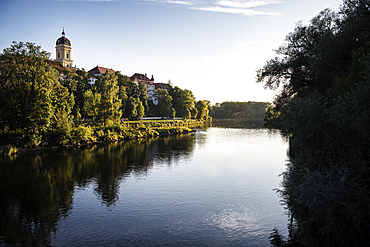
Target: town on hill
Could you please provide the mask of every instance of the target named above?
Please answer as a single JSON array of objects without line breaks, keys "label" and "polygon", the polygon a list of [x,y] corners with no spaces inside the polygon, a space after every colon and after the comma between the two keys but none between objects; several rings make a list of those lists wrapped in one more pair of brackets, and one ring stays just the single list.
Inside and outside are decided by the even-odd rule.
[{"label": "town on hill", "polygon": [[[172,85],[171,80],[167,83],[156,83],[153,74],[150,79],[147,74],[137,73],[131,76],[124,75],[119,71],[97,65],[88,71],[73,66],[71,41],[66,37],[63,29],[62,36],[56,40],[56,59],[50,59],[50,53],[41,49],[42,47],[30,42],[13,42],[10,47],[4,49],[0,57],[1,63],[0,84],[1,94],[0,105],[1,145],[10,145],[32,147],[42,145],[65,145],[87,143],[103,140],[111,141],[129,138],[188,132],[190,125],[211,121],[211,113],[217,118],[263,118],[268,104],[264,102],[226,102],[212,106],[209,100],[197,100],[191,90],[177,87]],[[147,124],[139,123],[130,125],[128,121],[146,120],[171,119],[165,123]]]}]

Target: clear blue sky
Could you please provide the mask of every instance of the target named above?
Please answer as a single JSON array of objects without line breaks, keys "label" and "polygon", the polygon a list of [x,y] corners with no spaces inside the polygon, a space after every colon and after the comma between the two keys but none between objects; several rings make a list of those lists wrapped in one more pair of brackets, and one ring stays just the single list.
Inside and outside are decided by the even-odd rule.
[{"label": "clear blue sky", "polygon": [[282,44],[286,35],[293,30],[298,21],[305,23],[325,8],[338,9],[343,0],[114,0],[110,1],[106,0],[0,0],[0,50],[9,47],[12,41],[33,42],[50,52],[55,60],[55,42],[61,35],[63,27],[72,44],[72,59],[77,67],[89,70],[97,65],[121,71],[125,75],[131,76],[135,73],[147,73],[149,77],[153,74],[156,82],[171,82],[180,88],[192,90],[197,100],[210,100],[212,104],[228,101],[272,101],[276,92],[263,89],[262,85],[255,82],[255,71],[262,67],[266,61],[275,56],[274,50]]}]

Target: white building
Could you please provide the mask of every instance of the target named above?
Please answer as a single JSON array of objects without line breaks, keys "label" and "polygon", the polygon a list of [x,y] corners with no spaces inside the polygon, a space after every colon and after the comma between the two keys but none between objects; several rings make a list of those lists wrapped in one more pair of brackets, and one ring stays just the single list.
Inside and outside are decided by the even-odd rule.
[{"label": "white building", "polygon": [[148,100],[150,100],[154,101],[155,87],[153,75],[152,75],[151,79],[148,78],[146,73],[145,75],[143,74],[135,73],[134,75],[130,77],[130,80],[136,84],[136,85],[140,85],[138,84],[143,82],[147,89],[147,92]]}]

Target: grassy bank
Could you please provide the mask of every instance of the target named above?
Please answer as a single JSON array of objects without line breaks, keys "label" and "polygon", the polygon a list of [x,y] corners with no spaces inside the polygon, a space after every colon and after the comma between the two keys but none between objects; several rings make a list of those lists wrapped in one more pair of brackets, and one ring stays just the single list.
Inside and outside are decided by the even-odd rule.
[{"label": "grassy bank", "polygon": [[189,120],[152,120],[124,121],[110,125],[96,125],[88,123],[84,123],[66,130],[51,131],[37,135],[27,136],[23,133],[15,132],[11,132],[1,133],[0,138],[0,155],[10,155],[21,152],[38,149],[48,149],[62,147],[66,148],[83,145],[98,143],[122,141],[134,139],[170,135],[188,133],[192,132],[194,128],[202,126],[207,122],[200,120],[191,119]]}]

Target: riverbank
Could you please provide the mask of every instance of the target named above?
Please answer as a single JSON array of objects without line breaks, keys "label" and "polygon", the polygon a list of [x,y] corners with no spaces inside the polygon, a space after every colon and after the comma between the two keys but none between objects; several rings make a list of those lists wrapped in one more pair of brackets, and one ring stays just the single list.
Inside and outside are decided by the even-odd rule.
[{"label": "riverbank", "polygon": [[184,134],[193,132],[195,128],[202,126],[210,121],[191,119],[187,120],[150,120],[128,121],[123,121],[120,123],[107,126],[97,126],[86,124],[82,124],[73,128],[69,133],[56,133],[54,130],[47,133],[46,137],[33,143],[28,143],[24,144],[21,139],[22,133],[17,133],[13,132],[0,135],[1,139],[0,156],[13,155],[26,152],[62,148],[70,148],[96,144],[130,140],[142,138],[180,134]]}]

